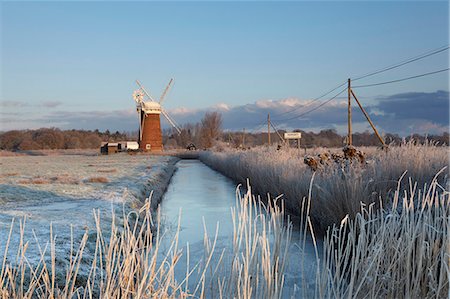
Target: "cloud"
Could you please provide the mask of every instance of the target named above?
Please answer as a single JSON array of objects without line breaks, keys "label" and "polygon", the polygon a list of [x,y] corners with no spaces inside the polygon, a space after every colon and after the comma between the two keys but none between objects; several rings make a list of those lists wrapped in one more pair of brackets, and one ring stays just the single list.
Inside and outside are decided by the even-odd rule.
[{"label": "cloud", "polygon": [[134,109],[130,109],[128,110],[100,111],[74,112],[66,111],[55,111],[47,115],[43,120],[49,123],[55,123],[59,124],[58,127],[65,129],[95,129],[104,130],[108,129],[112,131],[132,131],[137,130],[138,126],[137,115]]},{"label": "cloud", "polygon": [[[280,128],[310,130],[315,131],[332,128],[342,134],[346,133],[347,119],[347,101],[339,98],[317,109],[322,102],[313,102],[309,100],[293,98],[278,100],[261,100],[254,103],[231,107],[221,111],[223,116],[224,128],[232,130],[241,130],[245,128],[252,130],[260,130],[265,129],[267,115],[270,111],[272,121]],[[415,133],[426,134],[440,134],[449,130],[449,91],[437,91],[428,93],[422,92],[411,92],[398,94],[377,98],[365,107],[376,126],[382,132],[398,133],[403,136]],[[219,110],[214,107],[200,110],[178,109],[170,111],[179,123],[198,122],[206,111]],[[352,120],[357,131],[371,130],[370,126],[355,103],[352,110]]]},{"label": "cloud", "polygon": [[63,104],[62,102],[58,101],[45,101],[41,103],[42,108],[43,107],[50,108],[54,108],[59,106]]},{"label": "cloud", "polygon": [[0,120],[0,130],[4,131],[8,130],[23,129],[35,129],[45,127],[55,127],[63,129],[84,129],[95,130],[93,129],[116,131],[134,131],[138,129],[137,115],[134,109],[127,110],[101,111],[71,112],[73,111],[52,111],[44,115],[33,117],[4,117],[2,116]]},{"label": "cloud", "polygon": [[431,120],[438,124],[448,124],[449,120],[449,92],[445,91],[438,91],[433,93],[416,92],[404,93],[391,96],[379,99],[379,102],[376,108],[388,115],[392,115],[400,119],[424,119]]},{"label": "cloud", "polygon": [[[180,125],[199,122],[207,111],[218,111],[222,113],[223,121],[223,127],[228,130],[241,130],[245,128],[249,131],[257,131],[266,130],[267,113],[270,113],[272,121],[277,127],[285,129],[301,129],[307,131],[318,131],[324,129],[335,129],[342,134],[346,134],[347,120],[347,102],[345,98],[339,98],[313,111],[310,110],[317,108],[321,101],[313,102],[307,99],[288,98],[279,100],[266,99],[247,104],[236,106],[231,106],[224,103],[220,103],[204,109],[193,109],[184,107],[168,110],[173,119]],[[438,134],[449,131],[449,91],[438,91],[428,93],[422,93],[412,92],[380,97],[371,101],[370,105],[365,101],[365,107],[380,132],[396,133],[403,136],[415,133],[426,134]],[[76,112],[62,110],[56,111],[45,111],[46,114],[35,117],[2,118],[1,125],[3,130],[20,129],[44,127],[58,127],[64,129],[95,129],[115,131],[134,131],[138,129],[138,120],[134,108],[125,110]],[[372,130],[357,105],[354,105],[352,115],[354,131]],[[161,116],[163,128],[170,126]],[[55,102],[53,107],[59,107],[63,103]],[[19,102],[13,102],[9,105],[15,104]]]},{"label": "cloud", "polygon": [[0,107],[7,108],[15,108],[27,106],[29,105],[25,102],[21,101],[13,101],[9,100],[11,101],[0,101]]},{"label": "cloud", "polygon": [[[179,123],[196,122],[202,118],[205,112],[214,110],[222,113],[224,128],[231,130],[241,130],[245,128],[249,130],[260,130],[266,127],[267,114],[271,113],[271,118],[274,124],[281,128],[290,129],[317,130],[329,128],[336,128],[337,125],[347,120],[347,106],[346,102],[341,100],[322,107],[302,117],[296,117],[304,112],[316,107],[319,103],[308,100],[292,98],[278,100],[259,100],[254,103],[231,107],[222,110],[215,107],[194,110],[184,109],[176,109],[168,111]],[[357,115],[353,118],[356,122],[363,121],[363,115]]]},{"label": "cloud", "polygon": [[31,104],[25,101],[19,101],[9,100],[7,101],[0,101],[0,107],[5,108],[15,108],[32,107],[36,107],[53,108],[57,107],[63,104],[63,102],[59,101],[44,101],[38,104]]}]

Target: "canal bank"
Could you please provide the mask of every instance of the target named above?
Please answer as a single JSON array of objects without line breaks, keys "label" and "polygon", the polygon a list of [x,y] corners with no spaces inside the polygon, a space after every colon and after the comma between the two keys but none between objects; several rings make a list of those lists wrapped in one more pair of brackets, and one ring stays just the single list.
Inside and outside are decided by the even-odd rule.
[{"label": "canal bank", "polygon": [[[210,277],[208,295],[217,296],[214,292],[219,288],[212,279],[222,279],[228,283],[229,290],[233,289],[234,267],[249,267],[253,276],[265,276],[257,271],[262,262],[261,258],[269,251],[270,260],[285,265],[277,271],[278,278],[271,277],[268,281],[282,279],[282,289],[278,295],[283,298],[301,297],[314,291],[317,266],[315,249],[312,242],[308,238],[304,239],[298,230],[292,231],[292,227],[278,214],[264,211],[269,207],[260,208],[254,201],[254,208],[243,207],[242,204],[249,199],[245,190],[237,190],[236,185],[231,179],[210,168],[197,159],[181,160],[176,164],[177,170],[172,178],[161,203],[161,226],[165,238],[161,243],[161,251],[165,256],[169,253],[181,252],[186,259],[175,268],[175,278],[181,282],[186,276],[187,270],[207,265]],[[188,288],[194,288],[203,271],[193,273],[190,279],[192,283]],[[254,262],[245,261],[244,256],[252,251]],[[263,288],[254,293],[262,296],[267,291]],[[269,228],[274,218],[277,224],[273,228]],[[244,244],[236,245],[240,235]],[[173,248],[175,238],[178,249]],[[245,209],[245,217],[240,214]],[[320,244],[317,252],[321,254]],[[247,219],[243,221],[238,215]]]}]

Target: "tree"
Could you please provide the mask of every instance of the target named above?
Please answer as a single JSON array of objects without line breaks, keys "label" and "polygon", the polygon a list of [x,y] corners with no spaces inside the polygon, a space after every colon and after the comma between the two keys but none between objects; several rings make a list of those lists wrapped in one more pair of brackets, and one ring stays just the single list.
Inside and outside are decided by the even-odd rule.
[{"label": "tree", "polygon": [[222,115],[218,112],[207,112],[201,121],[200,139],[202,147],[209,148],[213,146],[215,141],[217,141],[222,131]]},{"label": "tree", "polygon": [[64,136],[62,132],[58,129],[51,128],[49,129],[45,128],[41,128],[33,133],[33,140],[39,145],[41,149],[60,149],[64,147]]},{"label": "tree", "polygon": [[21,148],[19,146],[23,139],[23,132],[15,130],[13,131],[9,131],[2,134],[1,133],[0,140],[0,149],[7,150],[11,150],[16,151],[14,150],[18,150]]}]

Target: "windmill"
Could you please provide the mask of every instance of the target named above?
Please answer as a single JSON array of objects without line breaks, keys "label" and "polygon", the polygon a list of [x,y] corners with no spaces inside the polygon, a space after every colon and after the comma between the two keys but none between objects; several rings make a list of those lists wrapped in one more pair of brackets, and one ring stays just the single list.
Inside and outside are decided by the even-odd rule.
[{"label": "windmill", "polygon": [[160,120],[160,115],[162,114],[176,131],[180,134],[181,130],[177,124],[162,107],[161,105],[165,98],[173,82],[171,78],[168,84],[161,95],[159,101],[155,101],[149,93],[145,89],[143,85],[137,80],[135,81],[140,88],[133,92],[133,97],[135,101],[139,120],[139,136],[138,138],[139,148],[144,151],[162,151],[163,147],[162,142],[162,136]]}]

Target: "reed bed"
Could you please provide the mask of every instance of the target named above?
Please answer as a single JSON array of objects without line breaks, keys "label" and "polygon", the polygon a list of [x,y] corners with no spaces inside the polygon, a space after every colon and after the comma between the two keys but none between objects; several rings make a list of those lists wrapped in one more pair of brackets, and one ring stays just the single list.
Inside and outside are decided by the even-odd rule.
[{"label": "reed bed", "polygon": [[[315,297],[324,298],[446,298],[450,296],[449,288],[450,266],[450,192],[438,183],[438,174],[430,184],[425,184],[422,189],[410,180],[407,188],[402,188],[399,182],[390,206],[377,209],[372,205],[364,205],[353,220],[347,217],[328,231],[324,239],[323,258],[317,258],[318,270],[316,281]],[[306,224],[311,224],[307,218]]]},{"label": "reed bed", "polygon": [[[387,152],[376,148],[361,148],[367,155],[367,163],[361,164],[356,162],[340,164],[332,162],[327,165],[321,165],[315,176],[314,183],[310,191],[310,182],[314,173],[303,161],[303,152],[295,149],[287,149],[278,151],[273,147],[261,147],[246,151],[232,150],[217,152],[201,152],[200,157],[202,162],[238,182],[244,182],[248,179],[255,190],[260,194],[283,195],[287,212],[295,216],[300,214],[302,201],[311,191],[312,197],[310,217],[318,234],[325,234],[328,228],[334,224],[338,224],[346,215],[353,219],[359,211],[361,205],[379,204],[379,199],[390,200],[394,194],[397,183],[402,174],[407,170],[407,177],[421,185],[432,180],[436,173],[449,165],[448,147],[427,143],[422,145],[410,142],[397,146],[393,146]],[[439,183],[444,186],[449,180],[448,169],[439,179]],[[317,154],[330,149],[317,149]],[[342,153],[340,149],[333,149],[330,151]]]},{"label": "reed bed", "polygon": [[[443,298],[449,295],[450,227],[450,192],[440,185],[437,176],[421,189],[411,181],[406,189],[398,182],[391,205],[375,209],[374,205],[362,206],[354,219],[346,217],[338,224],[329,229],[323,240],[317,239],[310,215],[312,196],[303,200],[304,217],[302,221],[303,244],[295,244],[300,251],[305,250],[306,236],[310,234],[316,250],[316,273],[304,273],[296,285],[284,285],[286,264],[290,262],[292,226],[284,214],[281,198],[269,199],[265,205],[253,194],[249,185],[245,194],[236,193],[237,205],[232,211],[234,230],[229,247],[220,248],[217,244],[217,236],[204,235],[204,257],[190,266],[189,247],[178,244],[177,233],[169,242],[169,250],[162,252],[161,245],[166,235],[159,229],[155,230],[149,200],[140,211],[121,216],[126,220],[119,226],[113,217],[110,232],[101,231],[99,212],[94,212],[96,227],[94,234],[87,231],[80,240],[72,240],[68,257],[57,256],[57,239],[50,227],[50,242],[39,245],[39,263],[31,264],[28,250],[31,240],[25,240],[25,220],[20,222],[20,242],[18,248],[10,248],[9,243],[13,230],[13,221],[3,257],[0,275],[0,294],[2,298],[285,298],[289,295],[305,298]],[[309,275],[315,277],[315,284],[312,289],[305,283]],[[299,272],[305,272],[302,259],[298,267]],[[323,254],[319,255],[318,246],[323,246]]]},{"label": "reed bed", "polygon": [[[148,199],[140,211],[122,215],[119,222],[114,214],[110,231],[102,231],[100,213],[94,211],[96,230],[92,232],[86,231],[82,237],[76,241],[72,234],[70,250],[66,256],[57,256],[57,239],[50,226],[50,241],[42,245],[37,239],[27,241],[25,219],[20,222],[20,241],[17,248],[9,247],[13,232],[14,220],[11,225],[9,236],[3,255],[0,274],[0,298],[204,298],[208,297],[225,298],[281,298],[283,290],[283,278],[290,238],[291,226],[285,223],[283,211],[276,203],[265,205],[249,192],[244,195],[237,191],[237,206],[231,210],[234,227],[234,233],[231,239],[232,246],[221,249],[216,248],[217,235],[210,237],[205,230],[204,258],[198,261],[191,267],[189,257],[189,246],[185,247],[178,243],[178,233],[168,241],[170,245],[168,251],[162,252],[161,245],[166,236],[163,230],[157,229],[160,217],[158,212],[157,220],[152,218],[151,201]],[[40,252],[28,252],[30,242],[36,242]],[[38,263],[31,263],[30,255],[39,255]]]}]

